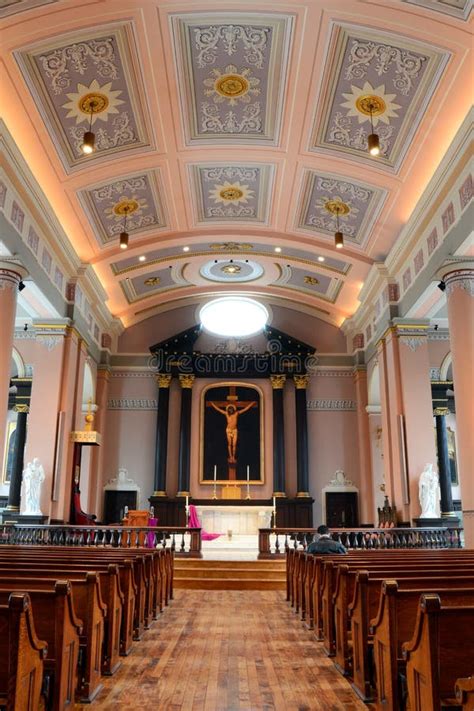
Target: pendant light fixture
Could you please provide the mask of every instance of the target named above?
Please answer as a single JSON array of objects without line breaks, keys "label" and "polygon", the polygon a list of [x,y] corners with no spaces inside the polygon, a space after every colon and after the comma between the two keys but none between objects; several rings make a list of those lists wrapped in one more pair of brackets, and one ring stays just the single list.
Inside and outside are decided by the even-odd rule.
[{"label": "pendant light fixture", "polygon": [[82,148],[82,152],[86,155],[90,155],[94,152],[96,148],[95,143],[95,135],[92,131],[92,127],[93,115],[95,111],[97,103],[92,99],[89,104],[90,120],[89,126],[89,130],[84,133]]},{"label": "pendant light fixture", "polygon": [[124,250],[128,248],[129,235],[126,230],[127,222],[128,211],[125,211],[124,218],[123,230],[120,234],[120,249]]},{"label": "pendant light fixture", "polygon": [[374,133],[373,120],[373,112],[374,106],[371,102],[367,105],[370,113],[371,132],[368,136],[368,148],[370,155],[375,157],[380,154],[380,143],[378,134]]},{"label": "pendant light fixture", "polygon": [[340,209],[336,207],[335,211],[336,217],[336,229],[337,227],[334,237],[335,235],[335,245],[336,249],[342,249],[344,245],[344,240],[342,231],[340,230],[339,221],[339,215]]}]

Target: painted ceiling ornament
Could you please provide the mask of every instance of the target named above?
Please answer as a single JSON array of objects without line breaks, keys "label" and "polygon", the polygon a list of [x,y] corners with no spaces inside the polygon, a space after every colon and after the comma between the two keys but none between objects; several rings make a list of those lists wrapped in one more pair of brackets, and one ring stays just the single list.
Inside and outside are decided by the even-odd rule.
[{"label": "painted ceiling ornament", "polygon": [[233,264],[227,264],[220,268],[223,273],[233,275],[238,273],[241,271],[241,267],[239,265]]},{"label": "painted ceiling ornament", "polygon": [[229,24],[218,25],[194,28],[194,39],[196,48],[199,52],[197,56],[198,65],[202,68],[214,64],[218,55],[218,48],[221,41],[225,53],[230,57],[238,51],[239,40],[243,46],[245,59],[249,64],[261,69],[264,63],[264,54],[271,31],[269,27],[259,27],[247,25]]},{"label": "painted ceiling ornament", "polygon": [[237,66],[231,64],[225,67],[224,72],[217,68],[212,69],[208,78],[204,79],[204,86],[209,87],[203,91],[205,95],[213,98],[214,103],[221,103],[227,100],[230,105],[235,106],[238,102],[249,103],[252,96],[257,97],[260,93],[260,79],[251,75],[251,70],[249,67],[238,70]]},{"label": "painted ceiling ornament", "polygon": [[[352,211],[350,205],[342,200],[340,197],[336,196],[336,197],[329,199],[320,199],[316,201],[316,205],[319,209],[323,208],[328,212],[333,215],[338,215],[340,220],[347,220],[349,215]],[[359,211],[355,208],[356,213]]]},{"label": "painted ceiling ornament", "polygon": [[209,248],[213,250],[237,252],[240,251],[245,251],[253,249],[253,245],[249,243],[224,242],[222,243],[210,243]]},{"label": "painted ceiling ornament", "polygon": [[357,117],[359,125],[370,120],[372,114],[373,125],[376,127],[379,121],[388,125],[391,118],[398,118],[396,110],[402,107],[393,101],[396,97],[396,94],[390,94],[386,93],[384,84],[374,88],[367,80],[362,87],[351,85],[351,93],[344,93],[341,95],[347,100],[340,105],[348,110],[346,116],[353,117]]},{"label": "painted ceiling ornament", "polygon": [[308,275],[305,275],[304,278],[304,283],[307,284],[311,286],[315,286],[319,284],[319,281],[316,277]]},{"label": "painted ceiling ornament", "polygon": [[215,203],[221,203],[226,206],[229,205],[236,205],[240,203],[246,203],[253,197],[254,191],[250,189],[248,185],[242,184],[238,181],[231,183],[226,181],[222,184],[215,184],[213,190],[209,190],[209,197],[214,200]]},{"label": "painted ceiling ornament", "polygon": [[160,277],[150,277],[144,280],[144,285],[147,286],[156,286],[160,284]]},{"label": "painted ceiling ornament", "polygon": [[112,219],[116,222],[123,222],[123,218],[133,214],[142,215],[144,210],[148,210],[148,205],[146,199],[134,195],[131,197],[125,197],[113,205],[105,209],[104,213],[109,220]]},{"label": "painted ceiling ornament", "polygon": [[76,92],[66,94],[69,101],[62,105],[62,108],[70,111],[65,118],[76,118],[76,125],[84,122],[88,122],[92,119],[93,124],[97,119],[106,122],[111,114],[119,114],[117,107],[125,103],[124,101],[118,98],[122,91],[120,90],[112,90],[112,81],[101,86],[95,78],[89,86],[78,82]]}]

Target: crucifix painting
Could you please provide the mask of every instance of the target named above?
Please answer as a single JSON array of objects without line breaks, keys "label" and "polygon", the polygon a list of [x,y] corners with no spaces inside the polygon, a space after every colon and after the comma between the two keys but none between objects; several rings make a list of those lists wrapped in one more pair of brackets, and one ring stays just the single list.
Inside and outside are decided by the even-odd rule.
[{"label": "crucifix painting", "polygon": [[251,483],[262,483],[262,474],[263,468],[261,458],[263,447],[261,440],[262,429],[261,424],[262,409],[260,392],[255,387],[232,384],[220,384],[206,389],[203,395],[203,405],[201,435],[201,483],[214,482],[214,467],[217,468],[217,482],[240,481],[247,482],[247,466]]}]

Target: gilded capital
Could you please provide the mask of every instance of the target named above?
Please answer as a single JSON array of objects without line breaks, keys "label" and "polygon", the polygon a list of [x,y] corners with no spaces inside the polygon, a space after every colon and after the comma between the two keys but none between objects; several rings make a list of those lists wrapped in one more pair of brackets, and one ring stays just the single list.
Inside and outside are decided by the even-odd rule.
[{"label": "gilded capital", "polygon": [[309,375],[294,375],[293,378],[295,385],[296,389],[306,389],[309,381]]},{"label": "gilded capital", "polygon": [[193,374],[180,374],[179,377],[181,388],[186,389],[191,389],[193,386],[195,379],[195,375]]},{"label": "gilded capital", "polygon": [[29,406],[25,404],[18,404],[14,406],[13,410],[18,413],[29,413],[30,411]]},{"label": "gilded capital", "polygon": [[156,381],[158,385],[159,388],[169,388],[172,379],[172,375],[171,374],[159,373],[156,377]]},{"label": "gilded capital", "polygon": [[282,374],[284,375],[271,375],[270,378],[272,389],[276,390],[283,389],[285,384],[286,379],[286,375]]},{"label": "gilded capital", "polygon": [[435,408],[433,413],[435,417],[436,416],[445,416],[449,414],[449,408],[445,407],[438,407],[436,408]]}]

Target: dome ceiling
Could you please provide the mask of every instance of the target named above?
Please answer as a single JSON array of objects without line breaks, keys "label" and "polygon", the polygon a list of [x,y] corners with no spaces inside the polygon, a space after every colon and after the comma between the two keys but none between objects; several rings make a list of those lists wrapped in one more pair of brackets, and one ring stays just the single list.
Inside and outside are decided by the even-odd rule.
[{"label": "dome ceiling", "polygon": [[[386,256],[469,109],[470,41],[467,0],[388,0],[372,3],[356,0],[286,2],[277,6],[269,2],[234,4],[148,0],[103,2],[72,0],[3,0],[0,10],[3,73],[2,102],[6,124],[83,262],[91,262],[108,295],[108,308],[128,325],[178,301],[198,301],[209,294],[235,292],[291,302],[295,309],[316,308],[327,320],[339,325],[359,307],[357,297],[372,263]],[[90,128],[92,101],[96,151],[87,157],[81,150],[84,132]],[[371,122],[380,139],[381,155],[372,158],[366,148]],[[336,251],[333,240],[338,221],[344,236],[344,248]],[[130,236],[127,252],[119,249],[119,235],[125,227]]]}]

